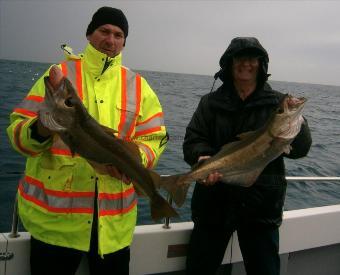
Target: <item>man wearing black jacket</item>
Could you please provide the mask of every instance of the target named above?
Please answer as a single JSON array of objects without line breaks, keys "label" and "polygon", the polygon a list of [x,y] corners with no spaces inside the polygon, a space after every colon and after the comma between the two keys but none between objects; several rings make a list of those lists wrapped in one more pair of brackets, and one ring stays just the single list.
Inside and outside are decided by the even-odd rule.
[{"label": "man wearing black jacket", "polygon": [[[189,245],[187,260],[187,274],[204,275],[215,274],[222,261],[226,248],[232,234],[236,229],[246,269],[248,275],[276,275],[280,274],[279,243],[279,233],[278,229],[282,221],[283,207],[286,189],[284,157],[295,159],[306,156],[310,148],[312,140],[306,119],[299,133],[291,145],[292,149],[289,155],[282,155],[268,164],[256,181],[253,186],[248,188],[233,186],[219,182],[221,175],[217,173],[212,173],[203,181],[195,185],[192,201],[192,217],[194,225]],[[221,69],[216,75],[223,83],[216,91],[203,96],[187,128],[183,148],[185,161],[191,165],[210,157],[218,152],[223,145],[237,140],[237,135],[246,132],[256,130],[263,126],[277,107],[283,94],[277,91],[272,90],[267,81],[269,75],[267,74],[269,58],[266,51],[255,37],[238,37],[233,39],[220,60]]]}]

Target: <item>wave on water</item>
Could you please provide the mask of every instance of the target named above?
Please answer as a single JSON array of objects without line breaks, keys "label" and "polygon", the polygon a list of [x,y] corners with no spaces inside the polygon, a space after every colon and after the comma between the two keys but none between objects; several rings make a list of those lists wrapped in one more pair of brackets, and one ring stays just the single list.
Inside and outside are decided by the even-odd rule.
[{"label": "wave on water", "polygon": [[[339,176],[340,153],[340,87],[323,85],[270,81],[273,88],[283,92],[308,98],[304,113],[308,121],[312,134],[313,144],[308,156],[302,159],[294,160],[286,160],[287,176]],[[158,95],[165,115],[165,121],[170,137],[166,150],[161,157],[156,171],[164,175],[181,173],[189,170],[189,166],[183,161],[182,144],[186,127],[192,115],[196,108],[201,96],[209,92],[213,83],[213,77],[209,76],[156,72],[140,71]],[[6,133],[6,129],[9,123],[9,114],[16,104],[20,102],[37,79],[42,75],[49,65],[40,63],[0,60],[0,101],[1,106],[0,127],[0,151],[1,155],[0,162],[0,232],[9,231],[11,215],[18,182],[24,170],[24,163],[25,159],[14,151],[9,144]],[[289,182],[285,205],[285,209],[294,209],[335,204],[340,202],[340,184],[332,182],[313,183],[309,182]],[[150,224],[154,222],[150,219],[148,200],[144,199],[139,199],[138,224]],[[189,190],[189,195],[184,205],[178,210],[180,217],[171,221],[190,221],[190,202],[193,186]],[[216,83],[215,88],[220,84]]]}]

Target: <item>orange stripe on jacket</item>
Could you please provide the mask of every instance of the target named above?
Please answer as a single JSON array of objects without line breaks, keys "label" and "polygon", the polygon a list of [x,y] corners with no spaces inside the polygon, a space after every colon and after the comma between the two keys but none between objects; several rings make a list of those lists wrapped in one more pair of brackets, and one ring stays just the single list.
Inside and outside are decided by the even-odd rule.
[{"label": "orange stripe on jacket", "polygon": [[76,62],[76,82],[78,93],[79,96],[81,100],[83,100],[82,79],[81,60],[74,61]]},{"label": "orange stripe on jacket", "polygon": [[45,188],[44,183],[36,179],[26,175],[25,178],[25,182],[26,182],[33,185],[38,187],[39,188],[44,190],[44,193],[58,197],[93,197],[95,196],[95,192],[80,192],[82,191],[69,192],[53,190]]},{"label": "orange stripe on jacket", "polygon": [[135,137],[136,137],[149,134],[152,133],[157,132],[161,130],[161,126],[156,126],[158,127],[155,127],[148,129],[140,131],[135,133]]},{"label": "orange stripe on jacket", "polygon": [[19,185],[19,192],[22,197],[28,201],[29,201],[49,211],[49,212],[62,213],[80,213],[93,214],[94,212],[92,208],[60,208],[52,207],[45,203],[46,202],[41,201],[34,197],[25,193],[22,185]]},{"label": "orange stripe on jacket", "polygon": [[41,103],[42,102],[44,101],[44,97],[40,96],[32,95],[30,95],[26,97],[25,100],[29,100]]},{"label": "orange stripe on jacket", "polygon": [[98,196],[99,199],[104,199],[113,200],[127,197],[134,193],[135,191],[133,187],[131,188],[126,190],[125,192],[121,193],[114,194],[104,193],[100,193]]},{"label": "orange stripe on jacket", "polygon": [[37,116],[37,112],[34,112],[26,109],[20,108],[15,108],[13,111],[13,112],[21,114],[25,116],[31,117],[35,117]]},{"label": "orange stripe on jacket", "polygon": [[67,77],[68,71],[67,67],[66,62],[62,62],[64,63],[61,63],[61,69],[64,76]]},{"label": "orange stripe on jacket", "polygon": [[117,210],[100,210],[99,212],[99,216],[105,216],[109,215],[113,216],[121,214],[124,214],[130,211],[135,207],[137,203],[137,199],[135,199],[131,205],[126,208],[121,209]]},{"label": "orange stripe on jacket", "polygon": [[157,117],[162,117],[164,116],[163,112],[158,112],[160,113],[157,113],[146,120],[141,122],[139,122],[135,125],[138,126],[139,126],[147,123],[153,119]]},{"label": "orange stripe on jacket", "polygon": [[16,126],[14,130],[14,142],[18,148],[18,149],[27,154],[33,156],[37,155],[37,153],[29,149],[24,147],[21,142],[20,140],[20,136],[23,124],[27,122],[26,120],[19,122]]}]

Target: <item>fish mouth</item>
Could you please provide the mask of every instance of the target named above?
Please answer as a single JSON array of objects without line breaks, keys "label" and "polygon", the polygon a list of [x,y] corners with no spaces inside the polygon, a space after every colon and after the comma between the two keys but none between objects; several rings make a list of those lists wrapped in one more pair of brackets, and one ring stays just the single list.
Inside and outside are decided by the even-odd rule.
[{"label": "fish mouth", "polygon": [[295,97],[291,95],[287,94],[282,100],[280,104],[277,112],[278,114],[282,114],[286,112],[293,112],[303,107],[307,99],[303,97]]},{"label": "fish mouth", "polygon": [[303,108],[304,105],[307,100],[306,98],[302,97],[296,98],[292,97],[288,99],[287,106],[288,111],[293,112],[299,111],[298,110]]}]

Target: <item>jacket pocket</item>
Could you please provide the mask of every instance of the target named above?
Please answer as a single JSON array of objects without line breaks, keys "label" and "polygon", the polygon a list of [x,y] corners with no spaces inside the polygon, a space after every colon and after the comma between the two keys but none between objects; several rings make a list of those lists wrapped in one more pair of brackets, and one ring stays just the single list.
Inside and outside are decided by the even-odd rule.
[{"label": "jacket pocket", "polygon": [[[121,108],[121,106],[116,106],[116,113],[118,117],[118,123],[116,127],[117,129],[115,130],[119,130],[121,131],[120,135],[126,136],[128,134],[133,135],[135,130],[135,126],[141,116],[141,112],[137,113],[136,110],[135,106],[126,106],[125,108]],[[132,132],[130,132],[131,130],[132,128]]]}]

